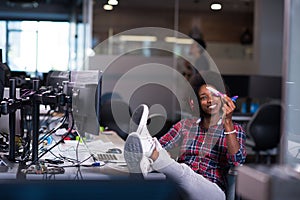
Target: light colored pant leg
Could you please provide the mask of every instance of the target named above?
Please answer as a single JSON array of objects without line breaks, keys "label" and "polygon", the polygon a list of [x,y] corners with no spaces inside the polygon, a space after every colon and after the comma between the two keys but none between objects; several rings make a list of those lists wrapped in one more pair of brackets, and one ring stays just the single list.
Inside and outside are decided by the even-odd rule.
[{"label": "light colored pant leg", "polygon": [[214,183],[213,183],[202,176],[194,172],[190,167],[185,164],[181,164],[172,159],[169,155],[166,150],[162,149],[159,153],[159,158],[152,163],[152,168],[159,172],[164,173],[167,177],[172,179],[176,183],[177,183],[179,187],[185,191],[188,196],[188,199],[195,200],[226,200],[225,193]]}]

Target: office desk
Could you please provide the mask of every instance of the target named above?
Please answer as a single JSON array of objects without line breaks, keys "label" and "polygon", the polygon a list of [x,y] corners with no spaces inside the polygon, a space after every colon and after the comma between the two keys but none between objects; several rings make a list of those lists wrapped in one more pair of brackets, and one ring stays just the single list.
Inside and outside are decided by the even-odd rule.
[{"label": "office desk", "polygon": [[246,128],[247,123],[252,119],[253,114],[249,113],[233,113],[232,120],[236,122],[241,124],[244,127],[242,128]]},{"label": "office desk", "polygon": [[233,121],[238,123],[241,124],[244,129],[245,130],[246,130],[247,124],[252,118],[253,114],[247,113],[233,113],[232,119]]},{"label": "office desk", "polygon": [[[63,200],[101,199],[118,200],[122,199],[141,200],[159,200],[180,199],[180,194],[175,184],[166,178],[163,174],[157,173],[150,173],[145,180],[130,177],[128,171],[127,167],[122,166],[112,163],[108,163],[101,167],[66,167],[64,174],[24,174],[19,172],[19,163],[9,163],[9,168],[8,172],[0,173],[0,187],[1,199],[9,199],[14,200],[22,199],[39,200],[41,199],[46,200],[50,199]],[[113,131],[109,133],[105,133],[95,137],[93,141],[86,141],[92,152],[95,147],[99,146],[100,150],[105,150],[112,147],[118,147],[123,149],[124,141],[117,136]],[[61,144],[52,150],[54,154],[60,152],[69,157],[74,156],[75,152],[73,148],[77,141],[66,141],[66,144]],[[85,158],[89,155],[89,151],[85,149],[85,145],[80,142],[79,149],[79,159]],[[44,158],[51,158],[52,154],[46,154]],[[85,163],[87,164],[94,161],[89,158]],[[73,163],[64,162],[65,166]]]},{"label": "office desk", "polygon": [[[40,160],[40,163],[46,159],[54,159],[60,155],[64,157],[69,161],[64,160],[64,163],[55,165],[53,164],[45,163],[45,165],[33,165],[27,169],[29,169],[26,174],[20,172],[26,171],[17,163],[9,162],[9,168],[8,172],[0,173],[0,179],[11,180],[17,179],[36,180],[47,180],[51,179],[66,180],[109,180],[119,178],[127,178],[130,176],[125,162],[115,163],[108,163],[100,162],[100,166],[89,166],[95,162],[91,156],[91,153],[95,154],[98,152],[105,152],[111,148],[118,148],[123,151],[125,142],[113,131],[106,131],[97,136],[90,136],[86,143],[75,141],[77,140],[66,141],[53,148],[50,152],[46,153]],[[165,175],[158,173],[150,173],[146,179],[165,179]],[[41,174],[37,174],[36,168],[39,167],[43,168],[44,166],[53,171],[57,168],[56,173],[46,173],[46,170]],[[80,161],[79,163],[71,163],[72,159]],[[64,173],[58,173],[58,169],[64,169]]]},{"label": "office desk", "polygon": [[135,200],[182,200],[180,192],[174,183],[169,180],[153,180],[149,181],[141,180],[130,180],[121,179],[117,180],[82,180],[78,181],[62,180],[57,180],[37,181],[33,180],[27,181],[12,181],[0,182],[1,199],[18,200],[22,199],[37,200],[84,200],[82,199],[91,200],[97,199],[112,200],[128,200],[126,199]]},{"label": "office desk", "polygon": [[253,115],[248,114],[234,113],[232,117],[232,120],[238,122],[247,122],[251,120],[252,116]]}]

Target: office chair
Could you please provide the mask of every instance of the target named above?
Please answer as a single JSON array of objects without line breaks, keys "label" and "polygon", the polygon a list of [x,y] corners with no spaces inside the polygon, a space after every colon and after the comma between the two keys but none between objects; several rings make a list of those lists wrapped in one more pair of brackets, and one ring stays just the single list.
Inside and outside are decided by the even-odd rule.
[{"label": "office chair", "polygon": [[255,144],[251,147],[256,153],[256,158],[255,162],[258,163],[260,162],[260,152],[265,151],[267,154],[267,164],[271,164],[271,157],[270,150],[274,149],[274,148],[278,147],[280,141],[281,123],[281,107],[280,103],[275,102],[271,102],[263,105],[259,107],[259,108],[247,125],[247,131],[250,136],[253,140]]},{"label": "office chair", "polygon": [[231,167],[228,172],[227,177],[227,183],[226,196],[226,200],[237,200],[241,199],[236,195],[236,181],[238,173],[236,169],[234,168],[236,167]]},{"label": "office chair", "polygon": [[147,127],[152,137],[157,137],[158,140],[163,134],[167,133],[168,129],[166,127],[167,121],[167,117],[162,114],[158,113],[153,113],[155,114],[151,114],[148,116]]},{"label": "office chair", "polygon": [[100,117],[100,122],[101,126],[107,127],[109,130],[113,130],[114,131],[124,140],[127,138],[129,130],[129,126],[131,115],[131,110],[128,104],[125,102],[121,100],[117,99],[112,99],[107,101],[106,101],[102,104],[101,108]]}]

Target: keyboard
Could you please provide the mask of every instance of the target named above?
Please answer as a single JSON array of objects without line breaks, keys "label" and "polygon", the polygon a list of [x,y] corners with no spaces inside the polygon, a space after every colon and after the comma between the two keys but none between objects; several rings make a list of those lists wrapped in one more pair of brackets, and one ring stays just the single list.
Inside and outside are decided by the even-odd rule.
[{"label": "keyboard", "polygon": [[99,161],[103,161],[106,162],[104,161],[113,162],[117,162],[115,163],[121,162],[121,163],[125,162],[125,160],[123,154],[106,153],[105,153],[98,153],[96,154]]},{"label": "keyboard", "polygon": [[97,156],[99,160],[100,161],[115,160],[117,160],[117,156],[115,154],[101,153],[102,154],[97,154]]}]

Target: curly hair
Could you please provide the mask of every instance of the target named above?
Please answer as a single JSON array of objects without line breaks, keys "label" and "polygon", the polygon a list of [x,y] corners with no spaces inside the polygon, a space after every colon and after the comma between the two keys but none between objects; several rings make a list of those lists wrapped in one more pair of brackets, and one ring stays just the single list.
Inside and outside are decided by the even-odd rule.
[{"label": "curly hair", "polygon": [[193,89],[196,99],[195,99],[200,107],[200,117],[201,115],[201,109],[199,95],[198,93],[201,86],[206,85],[210,85],[214,87],[219,91],[229,96],[229,90],[223,79],[223,77],[219,74],[213,71],[206,71],[202,73],[197,73],[192,76],[190,80],[190,84]]}]

